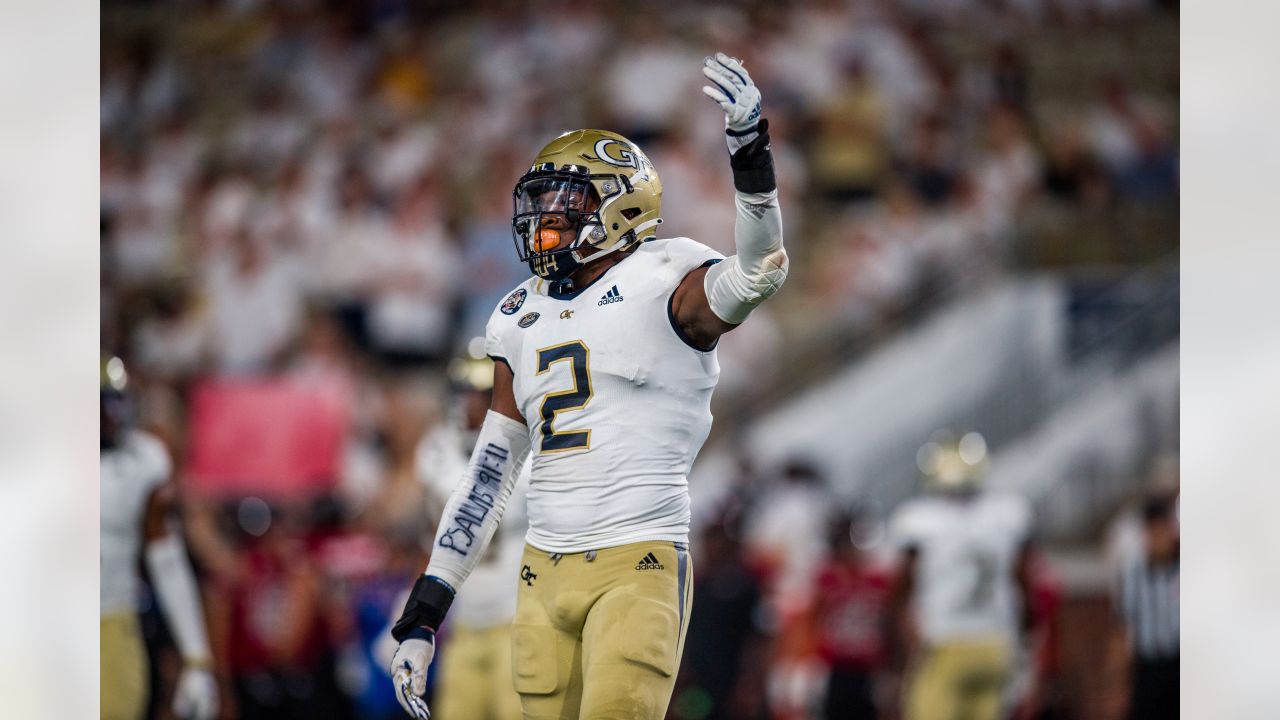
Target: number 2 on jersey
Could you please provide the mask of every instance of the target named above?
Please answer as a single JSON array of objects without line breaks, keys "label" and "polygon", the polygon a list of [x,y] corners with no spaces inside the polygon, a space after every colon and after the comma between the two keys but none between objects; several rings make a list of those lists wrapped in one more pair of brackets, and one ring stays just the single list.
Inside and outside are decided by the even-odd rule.
[{"label": "number 2 on jersey", "polygon": [[554,431],[553,424],[558,413],[583,409],[594,396],[589,374],[589,350],[581,340],[574,340],[569,342],[537,350],[537,375],[548,372],[554,363],[564,361],[569,363],[573,385],[571,389],[547,393],[540,406],[542,439],[540,453],[558,452],[590,448],[591,429],[560,432]]}]

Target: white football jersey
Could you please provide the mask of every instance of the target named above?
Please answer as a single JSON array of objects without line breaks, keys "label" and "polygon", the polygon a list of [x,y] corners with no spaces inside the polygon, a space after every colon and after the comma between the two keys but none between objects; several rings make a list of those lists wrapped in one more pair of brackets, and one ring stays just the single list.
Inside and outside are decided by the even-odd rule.
[{"label": "white football jersey", "polygon": [[104,615],[135,612],[140,581],[137,570],[143,535],[143,523],[146,506],[154,489],[168,480],[171,472],[171,463],[167,450],[159,439],[142,431],[133,430],[125,433],[118,447],[100,452],[100,613]]},{"label": "white football jersey", "polygon": [[494,312],[487,326],[486,353],[512,368],[516,403],[529,424],[531,477],[528,494],[529,544],[548,552],[579,552],[647,540],[688,541],[690,514],[687,474],[711,427],[710,399],[720,371],[714,351],[696,350],[681,337],[670,314],[669,301],[680,282],[692,270],[722,258],[720,254],[692,240],[681,238],[645,242],[590,284],[569,295],[557,294],[541,278],[531,278],[513,290]]},{"label": "white football jersey", "polygon": [[1016,496],[985,493],[967,499],[928,495],[908,501],[895,514],[890,523],[891,540],[901,549],[915,547],[918,551],[915,606],[921,631],[926,642],[939,643],[969,638],[1001,638],[1012,641],[1016,636],[1019,601],[1014,575],[1016,559],[1029,534],[1031,515],[1027,502]]},{"label": "white football jersey", "polygon": [[[516,483],[506,504],[502,520],[485,552],[463,586],[459,588],[450,609],[449,621],[473,629],[482,629],[510,623],[515,614],[517,595],[513,590],[520,571],[527,520],[526,501],[529,471],[527,462],[517,476]],[[457,422],[447,422],[430,431],[419,444],[416,460],[419,476],[437,503],[444,504],[464,474],[476,439],[463,431]]]}]

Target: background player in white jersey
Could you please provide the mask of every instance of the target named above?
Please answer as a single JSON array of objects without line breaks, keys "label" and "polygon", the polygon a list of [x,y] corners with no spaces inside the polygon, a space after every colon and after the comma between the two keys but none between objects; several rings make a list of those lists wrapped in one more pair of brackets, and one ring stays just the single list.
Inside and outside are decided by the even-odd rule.
[{"label": "background player in white jersey", "polygon": [[119,358],[104,358],[101,367],[100,404],[100,480],[101,502],[100,531],[100,643],[101,717],[105,720],[141,720],[147,702],[147,660],[136,615],[140,580],[136,571],[139,553],[145,548],[145,558],[151,581],[185,664],[176,687],[172,710],[177,717],[207,720],[216,715],[218,697],[198,591],[180,535],[171,518],[175,497],[170,481],[170,459],[160,439],[128,426],[127,375]]},{"label": "background player in white jersey", "polygon": [[993,719],[1000,717],[1020,630],[1028,625],[1031,583],[1028,549],[1031,513],[1024,499],[983,490],[979,485],[987,463],[985,443],[977,433],[969,433],[958,441],[948,435],[938,436],[921,450],[920,463],[932,492],[904,503],[891,520],[890,533],[901,559],[898,579],[890,595],[891,627],[904,628],[902,615],[909,602],[914,609],[915,637],[899,645],[913,645],[904,716],[910,720]]},{"label": "background player in white jersey", "polygon": [[719,374],[714,345],[784,282],[787,269],[767,125],[760,115],[760,94],[739,61],[719,53],[704,62],[705,93],[724,108],[736,196],[735,255],[726,258],[689,238],[656,240],[662,185],[652,164],[635,144],[609,131],[582,130],[565,133],[544,147],[515,187],[514,235],[519,256],[536,274],[509,294],[489,319],[485,351],[495,359],[494,396],[470,463],[444,511],[426,575],[420,577],[392,634],[401,642],[391,667],[403,707],[416,718],[430,717],[422,696],[437,630],[456,592],[476,565],[503,512],[517,471],[530,453],[529,531],[518,583],[519,594],[512,643],[514,681],[526,718],[663,718],[681,657],[691,598],[691,567],[686,550],[690,517],[686,475],[710,428],[710,397]]}]

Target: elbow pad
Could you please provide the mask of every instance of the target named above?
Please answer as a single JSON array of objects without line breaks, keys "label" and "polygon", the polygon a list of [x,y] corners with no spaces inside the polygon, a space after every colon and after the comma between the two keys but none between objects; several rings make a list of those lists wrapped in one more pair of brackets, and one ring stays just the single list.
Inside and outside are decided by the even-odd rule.
[{"label": "elbow pad", "polygon": [[466,472],[452,492],[439,523],[426,575],[437,578],[451,588],[459,588],[477,564],[496,530],[521,468],[530,448],[529,430],[524,424],[490,410],[482,426]]},{"label": "elbow pad", "polygon": [[756,306],[775,293],[782,286],[788,273],[789,261],[782,243],[781,215],[777,202],[777,191],[763,193],[736,193],[735,243],[738,253],[709,268],[704,279],[704,288],[711,310],[722,320],[731,324],[741,324]]}]

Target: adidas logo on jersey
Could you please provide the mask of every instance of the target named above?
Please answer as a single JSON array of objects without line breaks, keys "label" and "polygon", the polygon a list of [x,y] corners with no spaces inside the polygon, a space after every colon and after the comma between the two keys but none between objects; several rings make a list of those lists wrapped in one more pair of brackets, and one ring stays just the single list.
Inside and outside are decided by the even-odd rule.
[{"label": "adidas logo on jersey", "polygon": [[666,568],[661,564],[654,555],[650,551],[636,566],[635,570],[662,570]]},{"label": "adidas logo on jersey", "polygon": [[612,303],[624,301],[624,297],[620,294],[616,285],[614,285],[598,302],[598,306],[601,306]]}]

